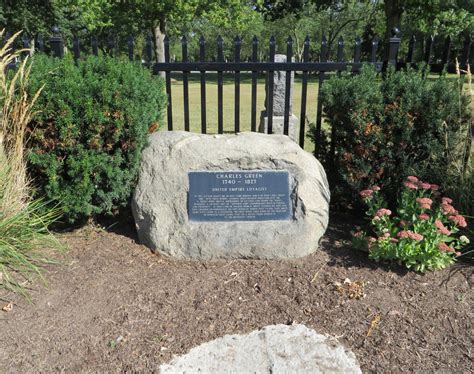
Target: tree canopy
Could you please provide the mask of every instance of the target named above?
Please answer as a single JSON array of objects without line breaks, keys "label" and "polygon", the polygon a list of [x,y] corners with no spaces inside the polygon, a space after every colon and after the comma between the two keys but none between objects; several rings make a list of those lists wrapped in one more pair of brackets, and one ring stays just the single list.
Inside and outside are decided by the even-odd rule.
[{"label": "tree canopy", "polygon": [[271,34],[275,35],[279,46],[284,47],[287,36],[293,37],[296,55],[301,54],[304,38],[307,34],[312,40],[321,40],[322,34],[326,35],[330,52],[339,38],[343,37],[347,43],[352,43],[356,36],[361,36],[366,43],[377,34],[381,39],[389,37],[392,27],[401,28],[403,36],[414,34],[418,36],[432,34],[439,38],[448,36],[464,37],[474,32],[474,1],[470,0],[0,0],[0,27],[13,31],[20,29],[31,35],[38,33],[49,34],[52,25],[58,25],[64,37],[69,38],[73,35],[84,35],[93,31],[101,35],[112,33],[123,40],[130,34],[137,36],[150,33],[155,37],[156,55],[163,55],[162,44],[165,34],[173,39],[173,50],[176,55],[180,47],[179,38],[184,35],[193,40],[196,36],[203,35],[214,42],[219,34],[223,36],[228,55],[234,36],[239,35],[248,43],[243,45],[243,54],[249,53],[250,39],[255,35],[266,42]]}]

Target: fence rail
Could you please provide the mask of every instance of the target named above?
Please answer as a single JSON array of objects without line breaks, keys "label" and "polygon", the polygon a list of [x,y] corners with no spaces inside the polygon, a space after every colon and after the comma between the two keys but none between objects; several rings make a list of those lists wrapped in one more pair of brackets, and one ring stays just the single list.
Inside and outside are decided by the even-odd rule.
[{"label": "fence rail", "polygon": [[[472,38],[466,38],[459,59],[452,55],[452,41],[449,36],[444,43],[442,56],[436,60],[433,51],[434,37],[430,36],[426,39],[426,43],[418,43],[413,35],[409,40],[408,53],[404,59],[399,59],[399,48],[402,40],[398,37],[399,30],[394,29],[390,38],[383,43],[376,37],[371,41],[368,61],[362,61],[362,39],[356,38],[351,48],[353,58],[344,62],[344,52],[347,47],[342,37],[337,41],[336,59],[330,60],[328,54],[328,42],[324,35],[320,41],[317,61],[310,61],[311,42],[308,36],[304,40],[301,62],[294,62],[293,41],[290,36],[286,42],[286,62],[275,62],[276,42],[273,36],[269,39],[267,61],[258,61],[259,41],[255,36],[251,42],[251,55],[246,62],[242,60],[241,52],[242,40],[237,36],[233,42],[233,61],[224,61],[224,42],[221,36],[217,38],[215,47],[216,55],[215,61],[206,61],[206,40],[201,36],[199,40],[199,61],[190,61],[188,53],[188,41],[186,37],[181,38],[181,61],[170,61],[170,38],[164,37],[164,62],[158,63],[153,62],[154,47],[152,37],[148,36],[145,41],[143,65],[151,68],[155,74],[164,73],[166,90],[168,96],[167,117],[168,130],[174,130],[171,75],[172,72],[181,72],[183,80],[184,131],[190,131],[189,80],[189,75],[196,71],[200,77],[200,95],[201,133],[207,132],[206,72],[217,72],[218,122],[218,134],[224,133],[223,98],[223,72],[230,72],[234,73],[234,132],[240,132],[241,72],[251,72],[251,100],[250,123],[251,131],[258,131],[257,122],[257,79],[260,72],[266,74],[266,103],[268,123],[267,128],[268,133],[273,133],[273,74],[277,71],[286,71],[283,134],[289,134],[291,72],[301,72],[302,77],[299,133],[299,145],[304,146],[308,83],[311,74],[317,74],[318,86],[318,99],[323,83],[330,72],[337,73],[348,70],[357,73],[365,65],[370,64],[380,71],[386,70],[388,66],[401,69],[411,66],[416,68],[423,64],[429,65],[432,72],[439,73],[445,70],[454,73],[459,66],[463,74],[469,66],[472,72]],[[40,34],[34,41],[35,49],[42,52],[48,52],[57,57],[63,57],[65,46],[59,30],[56,26],[46,44]],[[322,101],[317,99],[316,123],[316,145],[321,140]],[[112,56],[117,55],[118,45],[116,38],[112,35],[107,38],[104,52]],[[84,47],[78,37],[74,37],[72,43],[72,53],[75,60],[81,59]],[[130,36],[127,40],[126,54],[132,62],[135,58],[135,40]],[[99,55],[99,43],[96,35],[90,38],[90,50],[93,55]],[[32,41],[24,34],[21,40],[22,48],[30,48]],[[421,48],[422,61],[415,61],[415,51]],[[384,45],[384,59],[377,61],[380,51],[380,44]]]},{"label": "fence rail", "polygon": [[[323,37],[321,43],[320,61],[315,62],[309,61],[310,40],[307,36],[304,41],[303,56],[303,62],[293,62],[293,41],[290,36],[287,40],[286,62],[274,62],[276,45],[274,36],[270,37],[268,59],[264,62],[257,61],[259,41],[255,36],[252,40],[252,54],[251,61],[242,62],[240,57],[241,39],[237,36],[234,41],[234,61],[223,62],[223,39],[219,36],[217,40],[217,61],[213,62],[205,61],[205,40],[201,37],[199,42],[201,61],[195,62],[188,62],[187,55],[187,40],[182,38],[182,62],[170,62],[169,57],[169,40],[166,36],[164,43],[165,51],[165,62],[153,64],[154,73],[165,72],[167,96],[171,100],[171,72],[179,71],[183,73],[184,129],[189,132],[189,92],[187,76],[192,71],[198,71],[201,75],[201,133],[207,133],[206,114],[206,78],[205,73],[213,71],[218,73],[217,83],[218,95],[218,134],[224,133],[223,113],[223,72],[230,71],[234,72],[234,82],[235,88],[234,101],[234,132],[240,132],[240,73],[243,71],[252,73],[251,104],[251,111],[250,115],[251,131],[257,131],[257,73],[266,73],[267,101],[266,105],[268,122],[267,129],[268,133],[273,133],[273,75],[275,71],[286,71],[284,121],[283,134],[288,135],[289,131],[291,72],[302,71],[302,94],[300,118],[299,140],[300,146],[304,145],[307,98],[308,74],[312,72],[318,72],[320,83],[318,87],[318,96],[325,72],[349,70],[356,72],[360,70],[364,63],[360,62],[361,48],[361,41],[357,38],[354,48],[354,61],[342,61],[344,42],[342,38],[338,41],[338,61],[327,61],[327,39]],[[378,40],[374,39],[372,44],[371,59],[368,63],[372,64],[380,71],[384,63],[376,61]],[[321,124],[322,108],[318,99],[317,118],[317,133],[320,134]],[[168,130],[173,130],[172,102],[168,106]],[[391,38],[390,49],[398,49],[400,40],[395,35]]]}]

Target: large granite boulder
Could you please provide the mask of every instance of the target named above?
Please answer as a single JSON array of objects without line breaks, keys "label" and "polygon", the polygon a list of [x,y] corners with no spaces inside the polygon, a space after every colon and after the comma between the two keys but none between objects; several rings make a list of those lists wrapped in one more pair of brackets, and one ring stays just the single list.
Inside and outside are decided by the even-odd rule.
[{"label": "large granite boulder", "polygon": [[[285,136],[254,133],[243,133],[235,135],[205,135],[176,131],[172,132],[159,132],[150,136],[148,147],[143,152],[138,184],[132,202],[132,208],[139,239],[144,244],[160,253],[183,259],[250,258],[269,259],[302,257],[318,249],[319,240],[324,233],[328,223],[330,193],[324,170],[316,158]],[[242,205],[240,209],[248,210],[256,214],[243,219],[228,217],[207,219],[207,213],[198,210],[196,215],[204,220],[190,219],[191,205],[197,199],[189,191],[192,176],[198,172],[208,172],[218,176],[233,177],[242,171],[251,176],[266,176],[265,172],[278,175],[273,185],[264,188],[288,189],[287,195],[278,193],[280,201],[271,203],[279,208],[278,214],[264,218],[268,207],[263,207],[259,216],[259,197]],[[205,205],[206,199],[192,206],[193,215],[198,204]],[[219,195],[220,201],[231,195]],[[227,203],[232,203],[233,195]]]},{"label": "large granite boulder", "polygon": [[175,359],[171,363],[160,366],[160,374],[195,373],[277,373],[319,374],[362,374],[354,354],[345,348],[332,338],[321,335],[303,325],[272,325],[245,335],[227,335],[194,348],[188,353]]}]

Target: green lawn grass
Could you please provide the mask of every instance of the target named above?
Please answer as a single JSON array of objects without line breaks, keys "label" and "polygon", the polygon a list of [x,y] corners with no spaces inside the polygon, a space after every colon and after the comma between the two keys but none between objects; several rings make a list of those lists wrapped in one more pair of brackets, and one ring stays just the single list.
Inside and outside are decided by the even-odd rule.
[{"label": "green lawn grass", "polygon": [[[217,78],[217,73],[206,73],[206,98],[207,134],[217,134],[218,113]],[[201,105],[200,74],[189,74],[190,132],[201,132]],[[223,105],[224,133],[234,133],[234,79],[233,74],[224,74],[223,95]],[[250,131],[251,127],[251,73],[241,73],[240,94],[240,123],[241,131]],[[181,73],[174,73],[172,77],[172,96],[173,130],[184,130],[183,82]],[[318,81],[316,77],[310,77],[308,83],[306,117],[307,121],[315,123],[316,118]],[[301,75],[296,75],[295,80],[293,98],[293,113],[300,119],[302,80]],[[264,110],[265,90],[265,75],[260,75],[257,82],[257,127],[260,119],[260,111]],[[305,148],[309,151],[314,150],[314,144],[306,137]],[[166,121],[161,128],[167,129]],[[305,128],[308,129],[307,122]]]}]

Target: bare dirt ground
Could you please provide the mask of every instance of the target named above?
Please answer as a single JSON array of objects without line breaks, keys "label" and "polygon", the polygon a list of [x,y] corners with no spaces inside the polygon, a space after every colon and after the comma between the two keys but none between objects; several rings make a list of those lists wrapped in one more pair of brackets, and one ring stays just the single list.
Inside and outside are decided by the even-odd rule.
[{"label": "bare dirt ground", "polygon": [[[63,264],[49,267],[47,288],[38,283],[31,290],[33,304],[10,294],[1,294],[0,307],[13,300],[13,310],[0,312],[0,372],[156,372],[159,365],[199,344],[227,334],[246,333],[270,324],[303,323],[319,332],[332,335],[355,353],[364,372],[431,372],[468,373],[474,371],[473,310],[473,267],[459,264],[445,270],[423,275],[408,272],[397,266],[373,263],[362,253],[354,252],[346,241],[353,226],[345,216],[334,216],[318,252],[302,259],[283,261],[221,261],[201,263],[171,260],[152,253],[137,243],[131,225],[114,226],[111,231],[88,227],[61,236],[71,249],[66,255],[56,256]],[[334,283],[343,281],[348,277],[366,295],[358,300],[338,290]]]}]

